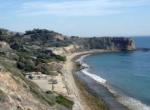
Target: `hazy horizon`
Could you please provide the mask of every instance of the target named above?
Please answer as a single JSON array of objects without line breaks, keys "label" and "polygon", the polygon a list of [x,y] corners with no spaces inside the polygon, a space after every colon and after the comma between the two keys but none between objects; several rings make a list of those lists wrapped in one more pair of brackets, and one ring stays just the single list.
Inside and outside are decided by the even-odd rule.
[{"label": "hazy horizon", "polygon": [[150,12],[149,14],[150,8],[150,0],[128,0],[124,1],[120,0],[56,0],[58,1],[53,0],[49,1],[50,0],[14,0],[16,1],[8,0],[0,0],[1,4],[0,5],[0,27],[8,29],[14,31],[24,32],[25,30],[29,30],[35,28],[46,29],[53,30],[62,34],[72,36],[70,35],[83,36],[150,36]]}]

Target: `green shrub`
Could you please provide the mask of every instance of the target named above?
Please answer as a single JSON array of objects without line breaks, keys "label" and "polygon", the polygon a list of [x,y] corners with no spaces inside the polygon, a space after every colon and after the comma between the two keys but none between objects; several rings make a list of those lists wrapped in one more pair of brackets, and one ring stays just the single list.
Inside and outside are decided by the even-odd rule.
[{"label": "green shrub", "polygon": [[50,71],[52,70],[49,65],[45,63],[42,63],[40,64],[36,67],[36,71],[39,71],[43,73],[44,74],[50,75],[54,74]]},{"label": "green shrub", "polygon": [[47,92],[46,90],[46,94],[53,94],[53,92],[48,90]]},{"label": "green shrub", "polygon": [[66,61],[66,57],[64,56],[56,55],[55,58],[60,61]]},{"label": "green shrub", "polygon": [[35,63],[30,59],[29,59],[25,61],[25,71],[33,71],[35,68]]},{"label": "green shrub", "polygon": [[68,108],[72,108],[73,104],[73,102],[64,97],[65,96],[60,95],[56,97],[56,102],[59,104],[63,105]]},{"label": "green shrub", "polygon": [[78,62],[76,64],[76,68],[77,70],[81,70],[83,68],[81,64]]},{"label": "green shrub", "polygon": [[27,59],[23,57],[20,57],[18,61],[17,62],[17,67],[22,70],[27,71],[33,71],[34,70],[36,65],[35,66],[35,62],[31,59]]},{"label": "green shrub", "polygon": [[21,62],[17,62],[17,67],[22,70],[25,68],[25,64]]}]

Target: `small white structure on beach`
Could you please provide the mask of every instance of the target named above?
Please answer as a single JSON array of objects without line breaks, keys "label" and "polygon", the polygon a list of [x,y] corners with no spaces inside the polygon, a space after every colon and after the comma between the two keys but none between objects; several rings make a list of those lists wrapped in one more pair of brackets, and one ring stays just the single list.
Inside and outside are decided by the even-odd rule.
[{"label": "small white structure on beach", "polygon": [[26,78],[33,80],[34,78],[34,80],[37,79],[47,79],[47,75],[43,74],[40,72],[27,72],[29,73],[25,73]]}]

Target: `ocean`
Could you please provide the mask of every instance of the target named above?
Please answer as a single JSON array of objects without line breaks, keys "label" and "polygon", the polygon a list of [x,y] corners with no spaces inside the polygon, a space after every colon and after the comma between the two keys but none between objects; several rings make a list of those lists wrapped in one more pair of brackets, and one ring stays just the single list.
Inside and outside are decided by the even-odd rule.
[{"label": "ocean", "polygon": [[[118,101],[132,110],[150,110],[150,51],[144,51],[138,50],[140,51],[128,52],[108,53],[104,53],[91,55],[84,58],[83,62],[90,66],[88,67],[90,68],[86,69],[82,70],[82,72],[88,76],[106,87],[115,96]],[[150,37],[136,37],[138,38],[134,38],[136,45],[137,48],[150,48]]]}]

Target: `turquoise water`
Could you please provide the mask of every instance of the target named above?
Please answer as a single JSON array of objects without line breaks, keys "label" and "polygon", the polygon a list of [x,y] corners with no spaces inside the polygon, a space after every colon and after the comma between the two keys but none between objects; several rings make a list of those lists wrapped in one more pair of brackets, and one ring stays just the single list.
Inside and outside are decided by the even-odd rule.
[{"label": "turquoise water", "polygon": [[[135,99],[136,100],[143,102],[142,103],[147,105],[150,106],[150,51],[136,51],[135,52],[131,52],[111,53],[107,53],[92,55],[85,58],[84,60],[89,66],[90,64],[90,71],[95,74],[107,80],[108,83],[117,90],[121,91],[124,94]],[[150,47],[149,41],[150,43],[150,38],[137,38],[135,39],[137,47]],[[144,108],[141,107],[139,110],[150,110],[149,108],[144,109]],[[132,102],[132,101],[130,102],[131,104]],[[133,103],[134,105],[135,103],[135,102]]]}]

